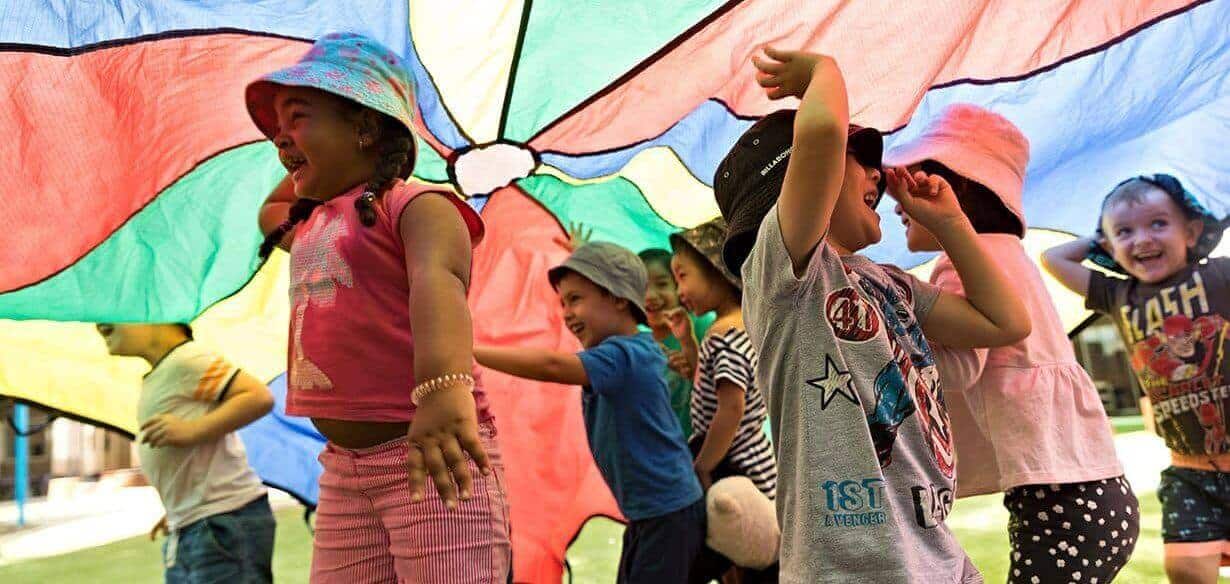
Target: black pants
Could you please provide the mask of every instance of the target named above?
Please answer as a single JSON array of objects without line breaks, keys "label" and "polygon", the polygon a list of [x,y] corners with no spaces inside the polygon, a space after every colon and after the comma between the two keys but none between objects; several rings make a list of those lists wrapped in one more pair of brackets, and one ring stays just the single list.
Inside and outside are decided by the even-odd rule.
[{"label": "black pants", "polygon": [[1011,565],[1008,576],[1008,584],[1034,584],[1058,582],[1110,583],[1131,557],[1139,534],[1139,513],[1138,502],[1130,486],[1123,477],[1089,482],[1055,485],[1029,485],[1010,489],[1005,493],[1004,504],[1010,513],[1009,532],[1011,547]]}]

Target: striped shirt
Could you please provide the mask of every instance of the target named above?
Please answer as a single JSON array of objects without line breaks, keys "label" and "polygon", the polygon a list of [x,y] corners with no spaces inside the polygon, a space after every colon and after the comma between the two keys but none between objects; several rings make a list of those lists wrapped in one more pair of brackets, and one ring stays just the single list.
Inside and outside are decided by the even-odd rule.
[{"label": "striped shirt", "polygon": [[708,431],[718,408],[717,386],[723,381],[727,381],[745,390],[745,403],[743,415],[727,456],[733,466],[755,483],[757,487],[771,499],[775,497],[777,472],[772,446],[764,430],[767,410],[762,393],[755,385],[755,364],[757,355],[745,330],[731,329],[721,333],[708,334],[699,348],[697,376],[691,403],[692,439],[702,438]]}]

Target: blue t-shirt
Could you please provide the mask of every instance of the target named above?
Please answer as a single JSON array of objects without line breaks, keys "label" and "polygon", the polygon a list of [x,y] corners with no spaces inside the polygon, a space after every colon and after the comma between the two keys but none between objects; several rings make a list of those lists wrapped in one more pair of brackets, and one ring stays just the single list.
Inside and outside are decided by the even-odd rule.
[{"label": "blue t-shirt", "polygon": [[670,405],[668,390],[663,376],[665,357],[649,333],[641,333],[633,336],[613,336],[578,354],[591,384],[583,389],[582,404],[589,444],[596,463],[625,517],[631,521],[651,518],[677,511],[698,501],[703,495],[692,466],[692,457]]}]

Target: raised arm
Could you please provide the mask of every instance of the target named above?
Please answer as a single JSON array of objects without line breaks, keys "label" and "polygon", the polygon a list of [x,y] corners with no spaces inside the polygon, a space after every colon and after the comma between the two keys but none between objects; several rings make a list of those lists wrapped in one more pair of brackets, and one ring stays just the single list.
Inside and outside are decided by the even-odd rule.
[{"label": "raised arm", "polygon": [[1028,310],[1013,288],[1009,280],[982,245],[968,219],[961,210],[950,185],[941,177],[920,172],[911,174],[903,168],[887,170],[890,194],[899,201],[906,212],[934,234],[951,260],[964,286],[965,296],[943,291],[923,323],[926,336],[943,345],[959,348],[994,347],[1014,343],[1029,335],[1031,328]]},{"label": "raised arm", "polygon": [[844,179],[847,130],[849,117],[845,83],[837,64],[830,56],[765,48],[767,58],[753,57],[754,62],[759,71],[758,80],[772,100],[794,96],[802,99],[795,118],[793,144],[778,205],[778,216],[785,245],[796,273],[802,271],[816,247],[827,233],[830,219]]},{"label": "raised arm", "polygon": [[1047,249],[1042,256],[1042,266],[1065,287],[1082,296],[1087,296],[1092,271],[1082,263],[1094,238],[1082,238]]}]

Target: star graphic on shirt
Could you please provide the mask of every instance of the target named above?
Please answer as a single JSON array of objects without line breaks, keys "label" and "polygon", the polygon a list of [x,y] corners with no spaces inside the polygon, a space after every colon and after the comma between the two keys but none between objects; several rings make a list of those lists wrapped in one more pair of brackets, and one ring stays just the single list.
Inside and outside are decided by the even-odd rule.
[{"label": "star graphic on shirt", "polygon": [[822,376],[806,380],[807,385],[820,390],[822,410],[827,409],[832,401],[839,395],[855,405],[859,405],[859,401],[852,386],[852,375],[847,371],[842,371],[836,361],[832,359],[831,355],[826,354],[824,372]]}]

